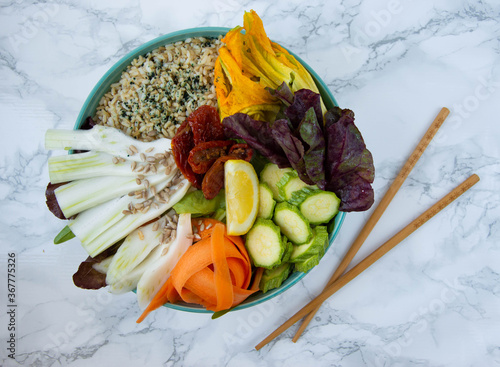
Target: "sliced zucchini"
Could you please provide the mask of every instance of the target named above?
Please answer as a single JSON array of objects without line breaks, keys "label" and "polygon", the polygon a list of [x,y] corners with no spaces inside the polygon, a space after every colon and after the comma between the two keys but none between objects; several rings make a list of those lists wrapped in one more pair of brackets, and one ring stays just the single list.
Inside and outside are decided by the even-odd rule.
[{"label": "sliced zucchini", "polygon": [[280,196],[283,200],[288,201],[292,198],[293,193],[302,189],[305,188],[317,189],[317,185],[309,185],[301,180],[298,176],[298,173],[294,170],[295,171],[285,173],[281,179],[277,184],[278,189],[280,194]]},{"label": "sliced zucchini", "polygon": [[313,229],[314,235],[311,245],[308,250],[300,249],[300,250],[296,248],[300,248],[305,245],[300,246],[296,246],[293,253],[290,261],[292,261],[292,257],[295,264],[295,271],[307,272],[315,266],[318,265],[325,252],[328,242],[328,234],[327,230],[325,226],[318,226]]},{"label": "sliced zucchini", "polygon": [[327,223],[338,213],[341,200],[333,192],[305,187],[298,191],[294,192],[291,196],[290,203],[299,207],[301,213],[309,220],[310,224],[314,225]]},{"label": "sliced zucchini", "polygon": [[282,239],[283,243],[285,247],[285,250],[282,257],[282,263],[287,262],[289,262],[289,260],[294,249],[294,245],[290,242],[289,242],[287,238],[283,234]]},{"label": "sliced zucchini", "polygon": [[309,242],[305,244],[297,246],[293,246],[293,250],[290,257],[289,261],[296,263],[303,261],[315,255],[324,253],[325,245],[328,239],[328,234],[327,230],[325,226],[318,226],[313,229],[313,236]]},{"label": "sliced zucchini", "polygon": [[266,269],[263,274],[261,280],[259,284],[259,289],[264,293],[272,289],[280,287],[283,282],[287,279],[293,267],[293,264],[288,263],[284,263],[279,266],[275,268],[271,269]]},{"label": "sliced zucchini", "polygon": [[305,273],[307,272],[317,265],[318,265],[321,258],[318,253],[317,255],[312,256],[305,260],[300,262],[295,263],[295,270],[301,272]]},{"label": "sliced zucchini", "polygon": [[297,207],[286,202],[281,202],[275,207],[274,221],[280,228],[282,233],[291,241],[296,245],[300,245],[308,242],[312,236],[312,231],[308,221],[300,212],[300,211]]},{"label": "sliced zucchini", "polygon": [[267,183],[261,182],[259,185],[259,206],[258,217],[266,219],[271,219],[273,215],[276,202],[273,198],[273,194]]},{"label": "sliced zucchini", "polygon": [[281,180],[284,174],[288,172],[293,172],[293,168],[286,168],[280,169],[277,165],[272,163],[267,163],[263,169],[260,174],[260,181],[267,183],[269,187],[273,194],[273,199],[279,202],[283,201],[280,195],[279,191],[277,187],[277,183]]},{"label": "sliced zucchini", "polygon": [[246,236],[245,246],[253,263],[256,267],[262,267],[268,269],[275,267],[281,264],[281,261],[285,248],[283,244],[279,226],[274,224],[272,220],[260,218],[258,218]]}]

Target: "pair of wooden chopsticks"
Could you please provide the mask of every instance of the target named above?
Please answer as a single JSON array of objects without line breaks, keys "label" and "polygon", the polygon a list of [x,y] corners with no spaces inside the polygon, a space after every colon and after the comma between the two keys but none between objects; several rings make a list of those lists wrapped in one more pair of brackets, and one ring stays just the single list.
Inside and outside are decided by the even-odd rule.
[{"label": "pair of wooden chopsticks", "polygon": [[260,349],[302,318],[307,316],[292,340],[296,342],[325,300],[361,273],[430,219],[479,181],[479,177],[475,173],[471,176],[386,242],[349,271],[344,274],[346,269],[390,203],[440,127],[449,114],[449,110],[443,107],[427,131],[424,135],[415,149],[360,232],[329,281],[322,293],[310,302],[256,346],[256,350]]}]

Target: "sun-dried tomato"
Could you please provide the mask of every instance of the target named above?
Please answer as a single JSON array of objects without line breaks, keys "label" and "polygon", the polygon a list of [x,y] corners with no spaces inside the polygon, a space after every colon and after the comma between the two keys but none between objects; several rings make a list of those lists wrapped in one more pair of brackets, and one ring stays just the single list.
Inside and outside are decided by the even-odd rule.
[{"label": "sun-dried tomato", "polygon": [[253,149],[247,144],[235,144],[233,145],[232,145],[228,153],[228,155],[238,157],[238,159],[247,160],[249,163],[253,155]]},{"label": "sun-dried tomato", "polygon": [[176,164],[186,178],[196,187],[200,189],[202,185],[203,176],[195,173],[188,162],[189,153],[195,146],[193,137],[193,133],[187,120],[185,120],[178,129],[178,130],[171,142],[173,156]]},{"label": "sun-dried tomato", "polygon": [[206,199],[213,199],[224,186],[224,163],[229,160],[241,159],[242,160],[250,161],[254,151],[246,144],[234,144],[230,149],[227,155],[217,159],[206,173],[203,179],[202,190]]},{"label": "sun-dried tomato", "polygon": [[191,167],[194,172],[199,174],[203,174],[207,172],[211,166],[219,157],[227,155],[230,148],[235,142],[231,140],[222,141],[218,140],[216,141],[210,141],[196,145],[189,153],[188,161]]},{"label": "sun-dried tomato", "polygon": [[216,140],[225,140],[224,130],[218,113],[215,107],[204,105],[199,107],[193,112],[189,116],[187,120],[193,133],[194,146],[204,142]]},{"label": "sun-dried tomato", "polygon": [[231,156],[224,156],[219,158],[218,158],[205,175],[203,179],[202,188],[203,193],[205,198],[209,200],[215,198],[220,191],[224,186],[224,163],[229,160],[238,158]]}]

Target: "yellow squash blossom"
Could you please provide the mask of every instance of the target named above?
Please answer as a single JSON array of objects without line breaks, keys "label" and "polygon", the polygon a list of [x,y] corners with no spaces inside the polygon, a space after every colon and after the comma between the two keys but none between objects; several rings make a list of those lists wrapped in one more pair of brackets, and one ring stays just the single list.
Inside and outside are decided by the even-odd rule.
[{"label": "yellow squash blossom", "polygon": [[279,101],[270,95],[266,87],[276,89],[285,81],[293,92],[302,89],[309,89],[319,94],[319,92],[310,74],[291,54],[279,45],[269,40],[265,32],[262,21],[253,10],[244,14],[244,27],[238,26],[229,31],[223,39],[225,45],[219,49],[219,54],[215,66],[215,84],[221,118],[240,112],[245,113],[256,119],[267,121],[273,121],[279,109]]}]

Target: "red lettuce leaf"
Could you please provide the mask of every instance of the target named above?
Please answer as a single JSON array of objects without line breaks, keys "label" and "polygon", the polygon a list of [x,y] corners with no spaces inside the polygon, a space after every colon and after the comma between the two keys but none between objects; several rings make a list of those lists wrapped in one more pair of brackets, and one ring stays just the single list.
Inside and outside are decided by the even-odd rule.
[{"label": "red lettuce leaf", "polygon": [[57,201],[57,199],[55,195],[55,190],[59,187],[63,185],[67,184],[67,182],[55,184],[49,183],[47,186],[45,194],[46,198],[46,204],[48,208],[57,218],[62,219],[67,219],[63,213]]},{"label": "red lettuce leaf", "polygon": [[290,164],[297,172],[301,180],[309,184],[313,183],[309,177],[307,176],[305,162],[303,158],[305,150],[301,140],[293,134],[288,120],[284,119],[280,119],[275,121],[272,125],[272,129],[271,132],[276,144],[280,146],[284,152]]},{"label": "red lettuce leaf", "polygon": [[269,87],[265,89],[273,96],[277,98],[283,103],[285,107],[288,107],[293,104],[294,100],[294,95],[287,84],[284,81],[277,89],[273,89]]},{"label": "red lettuce leaf", "polygon": [[354,114],[351,110],[334,107],[325,114],[326,158],[325,164],[326,182],[325,186],[320,188],[334,192],[341,200],[340,211],[363,211],[370,208],[374,200],[374,194],[371,185],[374,179],[374,168],[372,156],[368,150],[359,131],[354,123]]},{"label": "red lettuce leaf", "polygon": [[325,139],[323,135],[323,130],[317,119],[316,112],[312,106],[306,113],[304,118],[300,124],[298,129],[300,137],[305,144],[307,149],[303,157],[306,174],[311,181],[319,186],[325,186],[325,173],[324,169],[325,153]]},{"label": "red lettuce leaf", "polygon": [[106,286],[106,274],[98,271],[92,265],[99,263],[105,259],[113,255],[117,252],[119,245],[124,241],[120,241],[120,242],[109,248],[100,254],[93,258],[89,256],[86,260],[81,263],[77,271],[73,276],[73,281],[76,286],[83,289],[98,289],[102,288]]},{"label": "red lettuce leaf", "polygon": [[272,129],[269,123],[267,122],[256,120],[245,114],[241,113],[237,113],[227,117],[223,120],[224,131],[227,138],[234,139],[242,139],[251,147],[257,151],[271,162],[276,164],[281,168],[285,168],[291,166],[285,154],[279,145],[275,141],[272,134]]}]

